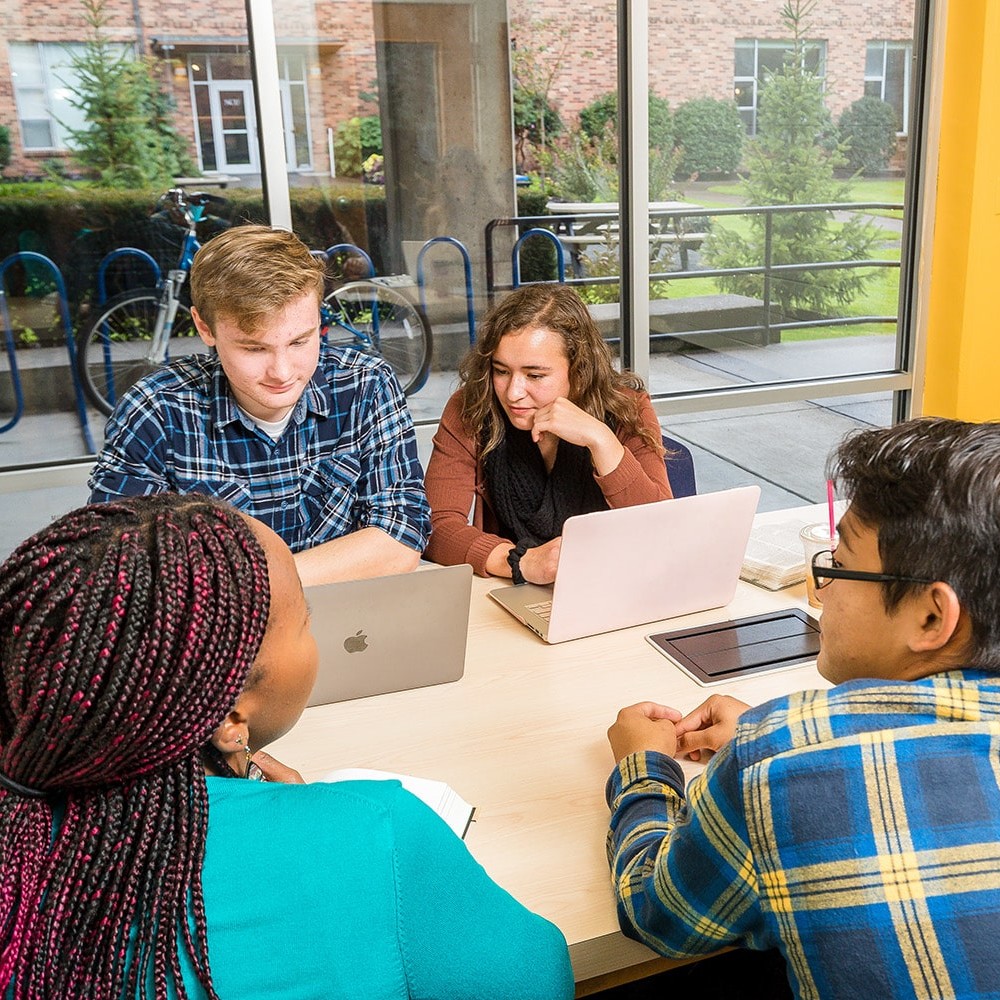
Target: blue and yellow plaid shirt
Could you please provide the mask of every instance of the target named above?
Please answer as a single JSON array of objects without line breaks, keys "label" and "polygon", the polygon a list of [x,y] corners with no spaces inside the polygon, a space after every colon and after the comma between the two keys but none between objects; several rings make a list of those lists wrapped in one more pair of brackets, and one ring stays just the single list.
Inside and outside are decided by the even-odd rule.
[{"label": "blue and yellow plaid shirt", "polygon": [[296,552],[371,525],[413,549],[422,552],[429,535],[429,514],[411,416],[389,364],[349,348],[333,348],[323,343],[317,370],[297,403],[284,433],[276,442],[254,424],[237,406],[215,353],[194,355],[170,364],[141,379],[123,396],[107,424],[106,442],[89,481],[92,502],[169,491],[210,494],[265,522]]},{"label": "blue and yellow plaid shirt", "polygon": [[783,952],[795,995],[806,998],[999,997],[1000,993],[1000,676],[964,669],[912,682],[856,681],[771,702],[742,715],[734,738],[684,790],[680,765],[657,752],[625,757],[608,780],[607,796],[612,813],[608,850],[623,931],[661,953],[674,957],[702,955],[731,944]]}]

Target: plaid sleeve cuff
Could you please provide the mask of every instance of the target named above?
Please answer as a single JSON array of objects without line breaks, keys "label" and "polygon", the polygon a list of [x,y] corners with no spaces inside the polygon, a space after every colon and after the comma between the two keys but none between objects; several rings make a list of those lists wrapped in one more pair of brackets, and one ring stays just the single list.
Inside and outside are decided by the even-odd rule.
[{"label": "plaid sleeve cuff", "polygon": [[614,804],[621,795],[634,785],[649,780],[666,785],[680,797],[684,797],[684,775],[681,766],[670,756],[654,751],[641,751],[624,757],[610,774],[606,786],[606,800],[610,808],[614,809]]}]

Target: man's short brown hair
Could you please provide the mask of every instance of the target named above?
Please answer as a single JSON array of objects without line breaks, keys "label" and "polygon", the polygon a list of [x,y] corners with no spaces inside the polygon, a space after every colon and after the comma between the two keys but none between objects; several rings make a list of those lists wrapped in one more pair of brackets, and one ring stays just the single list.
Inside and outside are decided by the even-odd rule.
[{"label": "man's short brown hair", "polygon": [[191,274],[192,303],[209,327],[213,329],[219,317],[226,317],[247,333],[254,333],[267,318],[308,293],[315,293],[318,306],[323,297],[325,266],[292,232],[261,225],[245,225],[232,228],[214,237],[199,250],[194,259]]}]

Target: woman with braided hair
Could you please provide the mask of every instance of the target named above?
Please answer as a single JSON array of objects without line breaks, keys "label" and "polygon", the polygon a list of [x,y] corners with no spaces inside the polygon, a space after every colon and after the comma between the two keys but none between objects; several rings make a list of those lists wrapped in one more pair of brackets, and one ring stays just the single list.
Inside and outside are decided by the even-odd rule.
[{"label": "woman with braided hair", "polygon": [[638,375],[615,370],[611,354],[584,302],[573,289],[562,285],[527,285],[511,293],[486,315],[475,343],[459,366],[461,385],[443,410],[425,480],[433,527],[425,558],[447,565],[468,562],[476,573],[541,584],[554,581],[559,557],[563,522],[573,515],[671,498],[658,420]]},{"label": "woman with braided hair", "polygon": [[290,729],[302,711],[315,677],[318,656],[291,551],[270,529],[213,499],[165,494],[82,508],[55,522],[19,546],[0,569],[0,976],[7,998],[120,1000],[124,998],[543,997],[573,995],[565,944],[556,928],[525,910],[487,878],[443,822],[393,781],[303,785],[298,774],[258,750]]}]

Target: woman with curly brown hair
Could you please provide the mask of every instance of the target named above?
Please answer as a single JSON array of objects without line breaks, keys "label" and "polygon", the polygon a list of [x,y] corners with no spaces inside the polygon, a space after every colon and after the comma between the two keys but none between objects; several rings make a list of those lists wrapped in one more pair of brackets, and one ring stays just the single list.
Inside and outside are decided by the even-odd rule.
[{"label": "woman with curly brown hair", "polygon": [[478,574],[513,578],[515,582],[551,583],[556,576],[563,521],[575,514],[665,500],[672,496],[664,464],[660,426],[639,377],[615,370],[610,352],[584,303],[572,289],[562,285],[529,285],[512,292],[486,315],[477,342],[460,365],[461,386],[444,408],[424,482],[432,510],[432,533],[425,557],[443,564],[469,563]]}]

